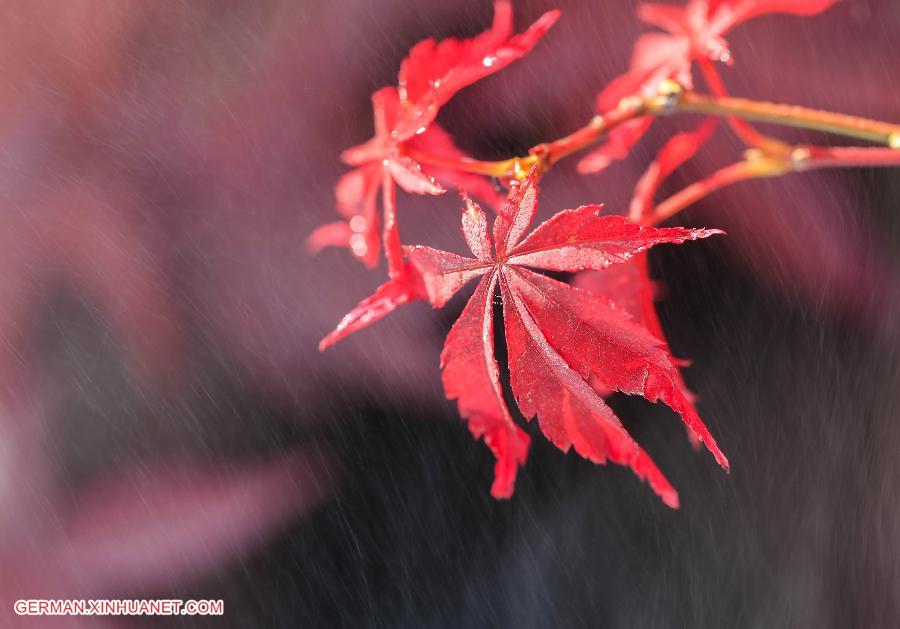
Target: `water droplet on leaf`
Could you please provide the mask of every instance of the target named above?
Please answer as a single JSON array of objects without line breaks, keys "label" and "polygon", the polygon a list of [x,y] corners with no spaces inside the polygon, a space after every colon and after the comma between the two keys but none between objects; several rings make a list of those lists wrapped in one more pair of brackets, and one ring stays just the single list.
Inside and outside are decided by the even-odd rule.
[{"label": "water droplet on leaf", "polygon": [[365,238],[362,234],[354,234],[350,239],[350,247],[354,255],[361,257],[365,256],[368,248],[366,243]]}]

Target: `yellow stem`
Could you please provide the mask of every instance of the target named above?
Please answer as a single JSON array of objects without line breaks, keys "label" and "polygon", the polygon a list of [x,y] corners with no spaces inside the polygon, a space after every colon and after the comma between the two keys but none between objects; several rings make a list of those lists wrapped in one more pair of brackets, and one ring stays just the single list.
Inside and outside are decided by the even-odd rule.
[{"label": "yellow stem", "polygon": [[654,225],[664,221],[714,192],[729,185],[754,178],[776,177],[791,173],[831,167],[863,167],[900,166],[900,150],[878,147],[832,147],[798,146],[793,148],[788,156],[766,154],[762,150],[753,149],[746,151],[744,160],[723,168],[704,179],[690,185],[660,203],[640,221],[645,224]]},{"label": "yellow stem", "polygon": [[650,97],[631,97],[624,99],[617,108],[602,116],[595,116],[584,126],[565,137],[533,147],[527,156],[515,157],[498,161],[484,161],[467,158],[450,158],[407,149],[406,154],[421,164],[452,168],[460,171],[505,179],[523,179],[533,166],[537,166],[541,174],[558,161],[599,141],[613,129],[631,120],[647,115],[665,115],[673,113],[694,113],[729,118],[745,139],[770,155],[786,158],[790,145],[767,137],[740,123],[735,119],[755,121],[828,132],[833,134],[867,140],[900,150],[900,125],[803,107],[765,102],[727,96],[710,96],[684,90],[674,81],[663,81],[658,95]]},{"label": "yellow stem", "polygon": [[[791,148],[788,144],[760,133],[747,122],[734,116],[730,116],[725,120],[738,137],[746,146],[760,149],[771,154],[788,154]],[[706,58],[698,60],[698,65],[709,89],[716,98],[724,98],[729,96],[723,80],[714,63]]]},{"label": "yellow stem", "polygon": [[712,193],[726,186],[742,181],[755,178],[780,176],[790,171],[790,166],[786,166],[782,160],[773,159],[755,151],[751,150],[747,159],[720,169],[708,177],[692,184],[657,205],[654,211],[645,216],[641,222],[645,224],[654,225],[664,221]]},{"label": "yellow stem", "polygon": [[821,131],[843,136],[861,139],[884,145],[894,149],[900,149],[900,125],[892,124],[865,118],[829,112],[803,107],[729,97],[716,98],[692,92],[683,92],[675,101],[672,111],[720,116],[731,116],[748,120]]}]

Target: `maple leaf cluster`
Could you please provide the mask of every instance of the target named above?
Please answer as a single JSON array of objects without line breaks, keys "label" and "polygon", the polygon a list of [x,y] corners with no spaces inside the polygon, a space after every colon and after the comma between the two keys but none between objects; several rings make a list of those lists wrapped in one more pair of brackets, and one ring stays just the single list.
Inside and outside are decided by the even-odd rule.
[{"label": "maple leaf cluster", "polygon": [[[340,179],[335,190],[341,220],[321,227],[309,237],[309,247],[344,246],[370,268],[384,255],[389,279],[347,314],[319,346],[322,350],[409,302],[423,299],[438,309],[469,282],[480,277],[477,287],[448,335],[441,356],[445,394],[456,403],[472,434],[485,442],[496,458],[493,497],[511,497],[518,469],[526,461],[530,440],[507,408],[495,356],[494,299],[499,290],[512,393],[524,418],[536,418],[544,435],[564,452],[572,448],[585,459],[628,466],[671,507],[678,507],[678,493],[623,426],[604,398],[614,391],[665,403],[681,417],[693,442],[704,444],[726,471],[729,463],[702,421],[678,368],[686,364],[673,357],[656,314],[646,252],[655,245],[700,239],[723,232],[716,230],[648,226],[644,220],[660,183],[710,139],[718,121],[705,118],[694,130],[675,135],[665,144],[635,188],[630,218],[603,214],[598,204],[561,211],[525,236],[537,210],[539,167],[511,183],[504,203],[489,178],[452,167],[468,159],[435,120],[439,110],[457,91],[527,55],[558,19],[558,11],[547,12],[521,34],[513,35],[511,3],[499,0],[491,29],[471,39],[426,40],[414,46],[400,67],[397,85],[379,89],[373,96],[375,137],[342,153],[342,161],[355,168]],[[609,83],[597,97],[597,112],[603,117],[628,99],[657,94],[666,80],[690,89],[696,62],[713,94],[726,95],[713,62],[732,63],[732,56],[724,36],[737,24],[764,13],[815,14],[838,0],[690,0],[685,6],[643,4],[637,9],[640,20],[661,30],[644,34],[636,41],[629,70]],[[403,246],[398,232],[396,186],[412,194],[441,195],[450,187],[460,187],[463,198],[462,229],[472,258],[419,245]],[[578,163],[581,173],[598,172],[628,155],[653,122],[643,115],[614,128],[601,146]],[[535,271],[576,273],[571,285]],[[729,121],[738,131],[759,142],[766,140],[738,121]],[[497,212],[490,231],[487,213],[469,195],[478,198]]]},{"label": "maple leaf cluster", "polygon": [[[710,62],[733,63],[733,56],[724,37],[731,29],[752,18],[766,13],[783,13],[799,15],[812,15],[825,10],[839,0],[691,0],[684,6],[650,3],[639,4],[637,14],[640,21],[662,30],[643,34],[635,42],[628,71],[612,80],[598,95],[596,106],[601,114],[615,109],[624,98],[636,95],[652,95],[658,92],[661,82],[671,80],[688,89],[694,86],[693,65],[699,63],[711,90],[723,96],[725,92]],[[608,141],[580,161],[579,170],[585,173],[600,172],[615,161],[626,157],[652,124],[652,117],[641,117],[613,131]],[[704,121],[694,131],[672,137],[655,161],[663,178],[689,157],[708,140],[716,125],[711,121]]]},{"label": "maple leaf cluster", "polygon": [[[491,29],[470,40],[449,39],[438,42],[428,39],[416,44],[401,64],[397,86],[384,87],[373,94],[375,138],[342,152],[342,161],[357,168],[341,178],[336,187],[338,209],[346,219],[321,227],[309,237],[309,244],[314,251],[327,246],[345,246],[370,267],[377,263],[382,238],[392,275],[401,273],[401,257],[393,197],[396,185],[410,193],[435,195],[444,193],[445,189],[434,177],[454,186],[462,186],[486,201],[498,204],[500,199],[487,179],[451,169],[429,168],[427,173],[409,154],[411,150],[451,158],[463,157],[462,151],[455,146],[450,136],[434,122],[440,108],[461,89],[503,68],[528,53],[557,20],[559,12],[548,12],[522,34],[512,36],[512,10],[508,0],[495,3],[494,21]],[[385,200],[383,225],[380,230],[376,204],[380,190]]]}]

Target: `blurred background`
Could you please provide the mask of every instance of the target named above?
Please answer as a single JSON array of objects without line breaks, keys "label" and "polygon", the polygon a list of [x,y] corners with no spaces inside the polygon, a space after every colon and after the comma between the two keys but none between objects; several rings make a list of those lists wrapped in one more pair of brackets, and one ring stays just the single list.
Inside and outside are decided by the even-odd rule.
[{"label": "blurred background", "polygon": [[[684,224],[724,228],[728,237],[653,251],[652,268],[667,290],[659,311],[674,352],[695,361],[685,373],[702,415],[733,463],[730,476],[691,448],[674,413],[638,399],[613,398],[612,405],[680,492],[682,508],[671,511],[625,469],[597,466],[558,451],[537,433],[512,501],[491,500],[492,456],[471,437],[441,390],[437,356],[466,295],[439,312],[417,303],[319,355],[316,342],[383,279],[337,249],[309,257],[305,236],[334,216],[333,184],[343,171],[338,152],[372,136],[370,92],[396,81],[396,71],[409,46],[428,36],[472,36],[491,23],[489,0],[380,2],[7,0],[0,8],[0,626],[465,627],[892,627],[900,610],[900,170],[823,171],[740,185],[714,195],[676,218]],[[601,86],[625,69],[639,27],[631,0],[515,1],[519,31],[550,7],[562,8],[562,19],[530,56],[459,94],[439,117],[461,147],[479,158],[503,158],[583,125]],[[733,93],[900,121],[900,4],[878,0],[847,0],[818,18],[762,17],[739,27],[729,36],[735,64],[722,70]],[[628,160],[595,177],[578,176],[571,160],[555,168],[543,186],[541,216],[593,201],[624,213],[634,184],[665,138],[695,121],[672,118],[657,124]],[[212,619],[23,619],[11,614],[16,598],[222,598],[226,616]],[[462,252],[456,199],[399,197],[404,240]],[[662,192],[668,194],[738,157],[739,146],[723,128],[706,151],[676,174]],[[777,132],[798,142],[835,142],[812,132]]]}]

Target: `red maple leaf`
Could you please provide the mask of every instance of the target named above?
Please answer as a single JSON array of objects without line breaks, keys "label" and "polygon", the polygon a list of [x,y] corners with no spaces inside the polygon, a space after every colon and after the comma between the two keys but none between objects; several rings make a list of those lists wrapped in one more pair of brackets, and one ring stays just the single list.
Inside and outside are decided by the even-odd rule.
[{"label": "red maple leaf", "polygon": [[134,205],[124,196],[104,185],[102,181],[86,175],[70,183],[33,192],[12,187],[10,194],[15,204],[34,208],[32,212],[9,213],[6,219],[7,228],[0,238],[0,264],[4,271],[0,283],[0,337],[3,341],[0,351],[0,372],[8,383],[22,368],[22,357],[30,353],[36,332],[35,326],[47,306],[46,299],[35,287],[42,283],[63,280],[73,292],[92,304],[120,341],[134,371],[148,385],[160,386],[173,382],[172,376],[183,362],[184,340],[164,278],[152,251],[153,239],[141,230]]},{"label": "red maple leaf", "polygon": [[[351,333],[376,321],[405,303],[425,298],[425,292],[414,268],[404,262],[396,220],[396,184],[408,192],[420,194],[440,194],[445,191],[431,175],[464,188],[497,208],[501,200],[486,178],[448,168],[428,167],[426,171],[406,153],[417,152],[457,159],[465,156],[453,143],[452,138],[433,121],[439,109],[459,90],[505,67],[528,53],[558,19],[559,11],[546,12],[521,35],[512,36],[512,10],[508,0],[495,1],[494,22],[491,29],[471,39],[425,40],[415,45],[401,65],[397,88],[386,87],[373,94],[375,138],[343,152],[342,160],[358,168],[343,176],[336,186],[339,211],[346,219],[319,227],[309,238],[308,244],[314,251],[326,246],[347,246],[370,267],[377,263],[382,238],[388,263],[389,279],[370,296],[358,303],[320,344],[322,350]],[[379,226],[377,199],[380,190],[382,194],[383,225]]]},{"label": "red maple leaf", "polygon": [[[315,251],[327,246],[345,246],[370,267],[377,264],[382,238],[391,276],[402,273],[402,256],[396,231],[395,206],[391,201],[395,183],[409,193],[437,195],[446,191],[434,177],[453,185],[464,187],[486,202],[498,205],[502,201],[486,178],[447,168],[422,166],[409,155],[419,153],[457,160],[465,156],[448,135],[434,121],[440,108],[461,89],[505,67],[528,53],[558,19],[558,11],[547,12],[522,34],[512,36],[512,9],[508,0],[497,0],[492,28],[471,39],[450,38],[439,42],[427,39],[415,45],[401,65],[397,87],[384,87],[373,95],[375,137],[343,152],[342,161],[358,168],[342,177],[336,187],[338,209],[344,220],[322,226],[309,237],[308,244]],[[379,225],[377,202],[379,188],[383,191],[383,225]]]},{"label": "red maple leaf", "polygon": [[[718,61],[731,64],[732,56],[724,36],[734,27],[751,18],[768,13],[785,13],[797,15],[812,15],[826,10],[839,0],[691,0],[685,6],[645,3],[638,6],[637,14],[640,20],[665,31],[646,33],[640,36],[634,46],[629,70],[609,83],[597,97],[597,109],[602,113],[616,108],[623,98],[630,96],[649,96],[657,94],[661,80],[671,79],[691,90],[693,86],[692,67],[693,61]],[[623,159],[640,139],[652,123],[652,118],[643,117],[614,129],[606,143],[581,160],[578,167],[582,173],[598,172],[604,169],[613,161]],[[699,129],[695,134],[702,137]],[[695,145],[690,153],[697,151]]]},{"label": "red maple leaf", "polygon": [[[656,311],[655,302],[658,298],[658,286],[650,277],[646,252],[636,255],[629,261],[601,272],[587,271],[577,274],[573,279],[573,286],[602,295],[629,314],[657,338],[668,355],[673,364],[680,368],[690,366],[690,361],[674,357],[669,346]],[[679,370],[675,374],[675,381],[687,403],[693,406],[696,396],[688,388]],[[688,429],[688,435],[694,445],[700,444]]]},{"label": "red maple leaf", "polygon": [[525,267],[567,272],[599,270],[627,260],[655,245],[708,237],[718,230],[642,227],[619,216],[601,216],[601,206],[591,205],[560,212],[522,239],[536,212],[538,192],[533,171],[525,181],[513,187],[495,222],[491,239],[485,212],[466,196],[462,220],[463,232],[474,259],[422,246],[408,247],[404,252],[421,275],[430,303],[439,308],[471,279],[481,276],[477,289],[449,333],[441,357],[446,397],[455,400],[473,435],[483,438],[497,459],[492,495],[501,499],[512,495],[517,468],[525,461],[529,439],[513,421],[503,399],[493,341],[493,300],[496,287],[500,285],[512,391],[525,418],[537,416],[543,433],[564,452],[573,446],[578,454],[596,463],[612,462],[630,466],[638,477],[646,480],[668,506],[678,507],[678,495],[647,454],[635,443],[597,390],[614,390],[665,403],[678,412],[696,438],[704,442],[725,469],[729,464],[679,385],[678,372],[662,342],[609,300],[534,272]]},{"label": "red maple leaf", "polygon": [[630,205],[629,215],[633,218],[646,216],[651,210],[653,203],[653,199],[662,182],[685,162],[694,156],[697,152],[709,139],[718,127],[719,120],[715,118],[705,118],[697,127],[691,130],[673,135],[663,146],[643,174],[636,185]]}]

